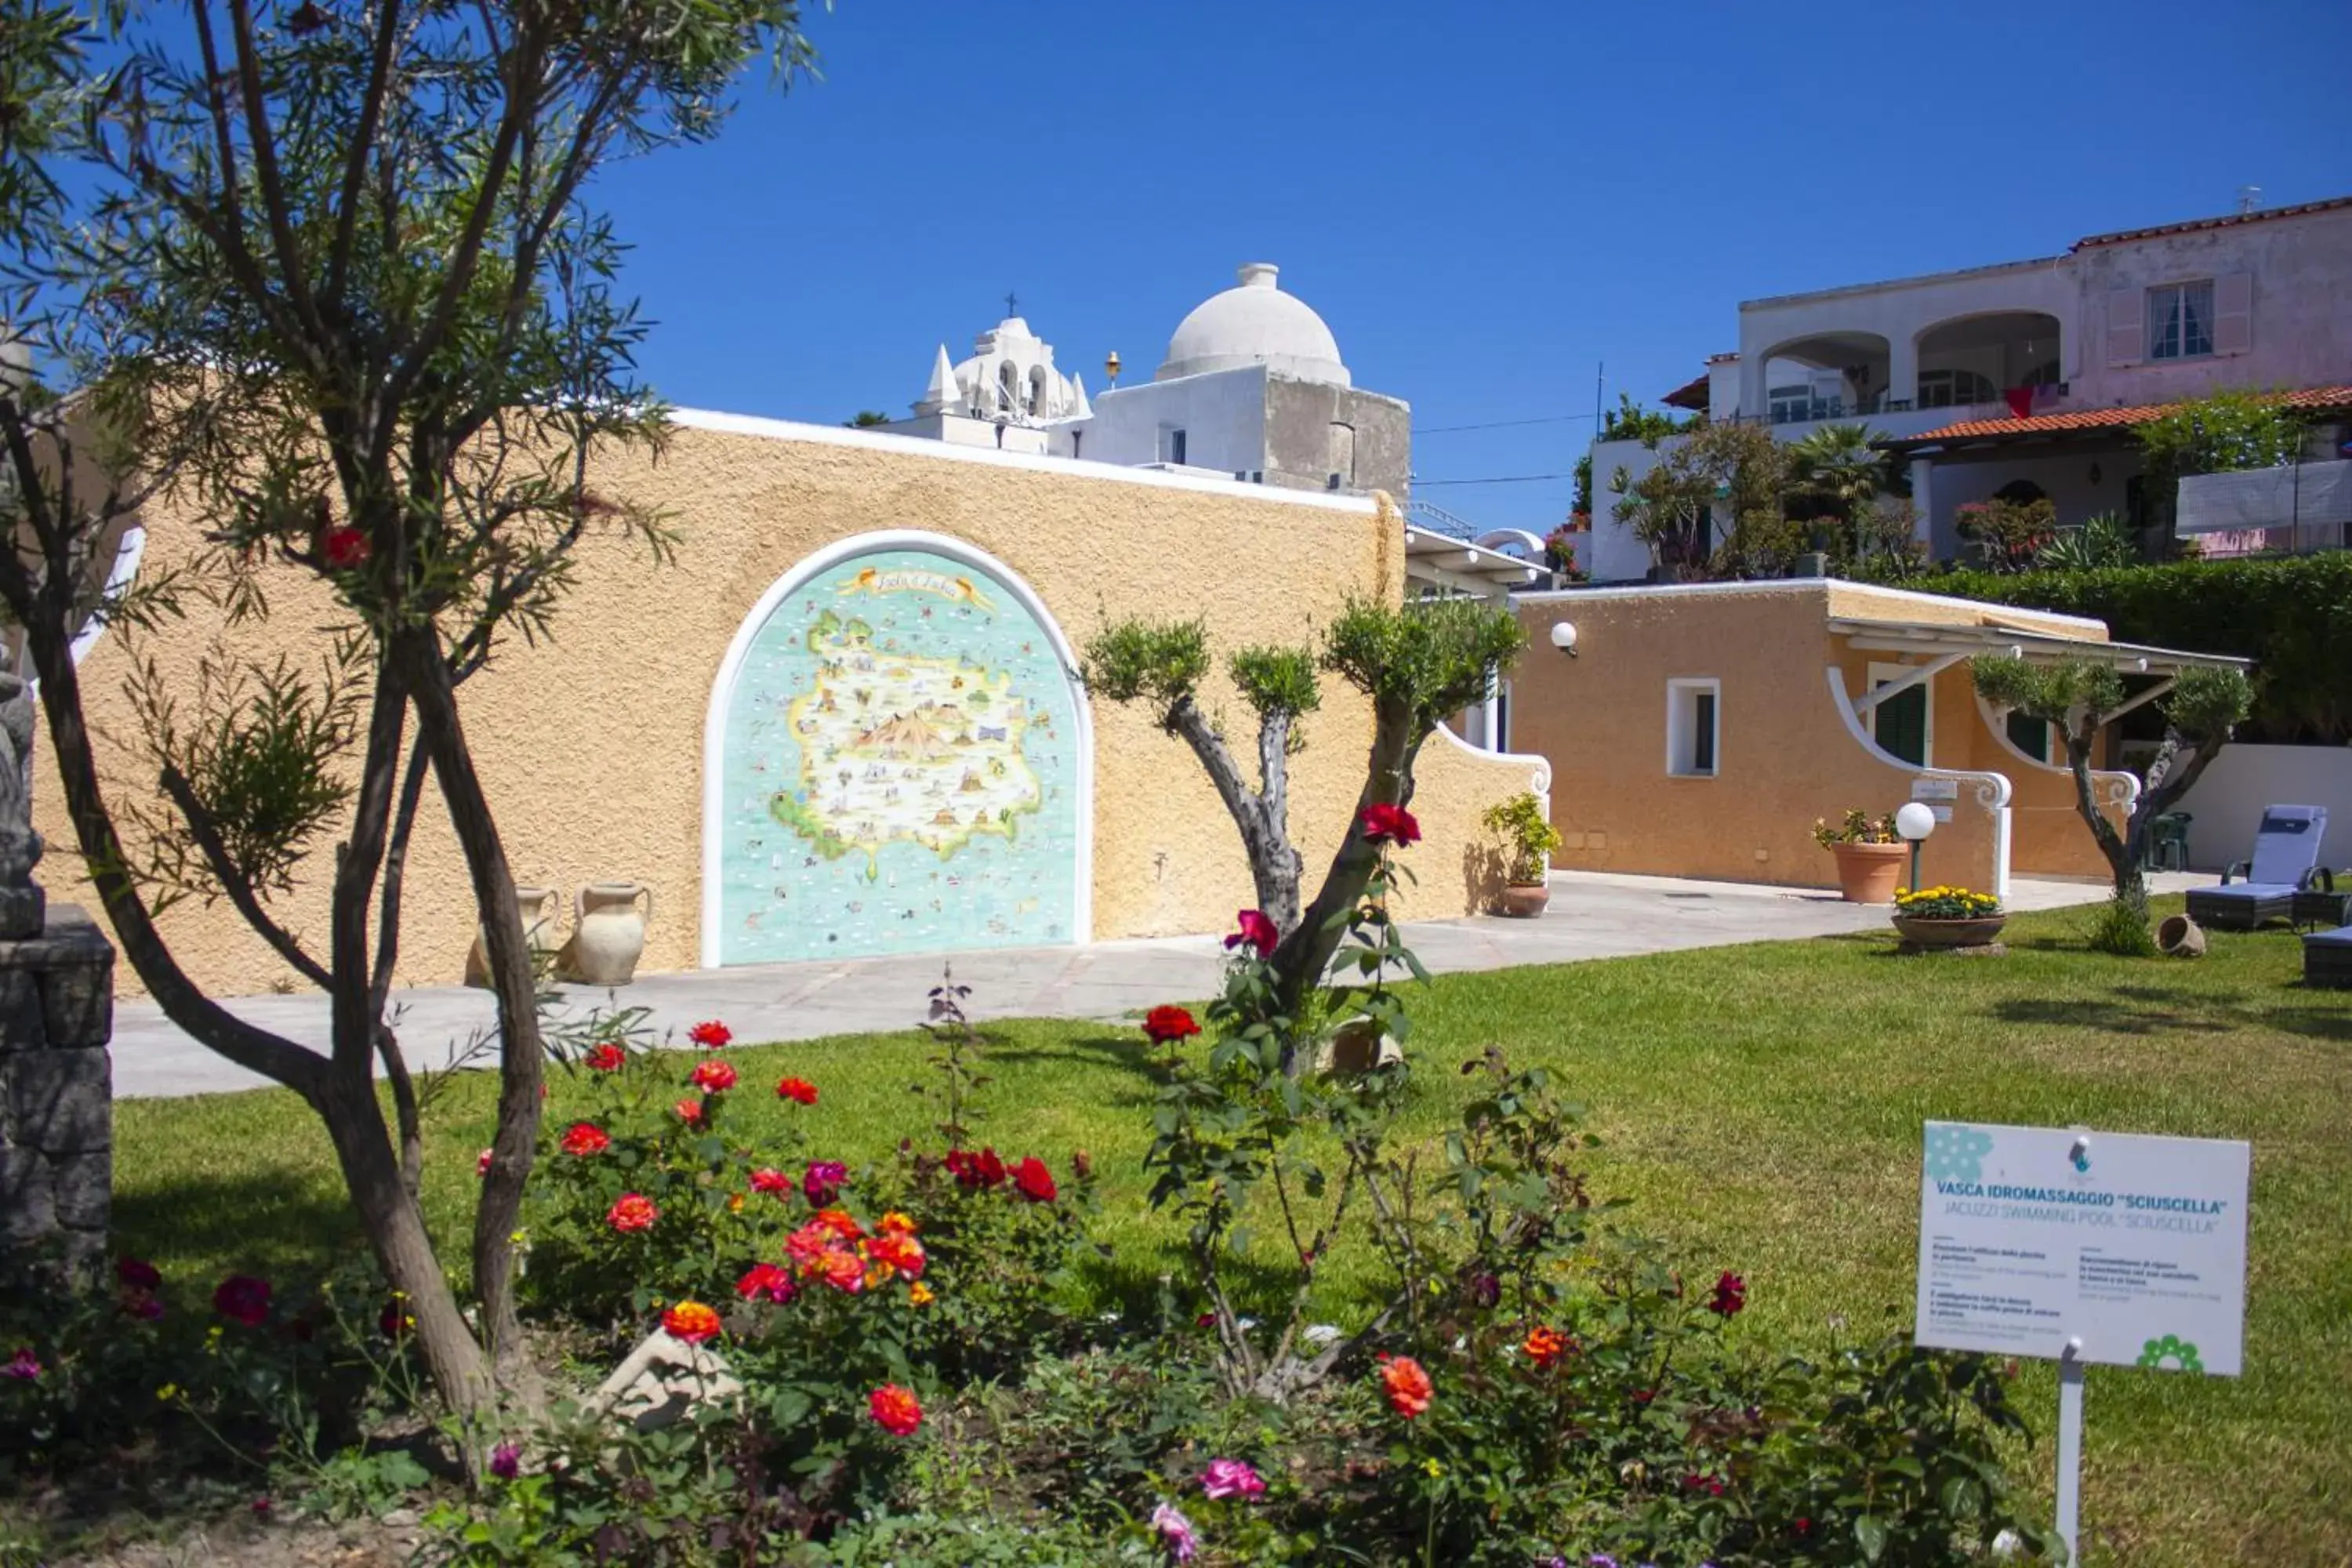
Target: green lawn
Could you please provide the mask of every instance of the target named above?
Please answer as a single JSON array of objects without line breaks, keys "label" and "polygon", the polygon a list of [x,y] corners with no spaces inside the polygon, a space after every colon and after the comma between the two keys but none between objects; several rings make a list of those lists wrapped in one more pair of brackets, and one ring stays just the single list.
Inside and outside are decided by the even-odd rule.
[{"label": "green lawn", "polygon": [[[1770,944],[1440,979],[1413,998],[1416,1096],[1408,1134],[1433,1138],[1466,1092],[1451,1067],[1493,1043],[1517,1063],[1544,1063],[1591,1112],[1596,1189],[1633,1198],[1636,1223],[1670,1238],[1695,1275],[1730,1267],[1748,1277],[1752,1309],[1735,1327],[1750,1342],[1823,1339],[1837,1316],[1860,1333],[1909,1321],[1921,1121],[1942,1118],[2251,1139],[2255,1164],[2246,1377],[2221,1381],[2098,1368],[2089,1375],[2086,1504],[2093,1562],[2140,1565],[2352,1563],[2352,995],[2302,989],[2297,942],[2285,932],[2216,937],[2202,963],[2120,962],[2080,950],[2079,912],[2020,918],[2005,960],[1899,960],[1880,936]],[[200,1280],[236,1267],[297,1272],[352,1240],[324,1141],[297,1101],[275,1092],[120,1105],[117,1212],[125,1245]],[[1152,1083],[1137,1033],[1087,1023],[993,1026],[982,1134],[1009,1153],[1092,1152],[1103,1183],[1113,1289],[1160,1273],[1171,1233],[1140,1207]],[[735,1050],[749,1085],[793,1070],[818,1082],[825,1097],[811,1127],[830,1131],[845,1158],[879,1158],[930,1119],[907,1087],[926,1076],[927,1043],[910,1032]],[[475,1152],[487,1139],[490,1083],[479,1077],[457,1083],[435,1112],[428,1202],[444,1235],[461,1234]],[[2020,1400],[2045,1439],[2024,1462],[2045,1490],[2055,1378],[2032,1365]],[[772,1099],[744,1095],[739,1130],[782,1114]],[[559,1080],[551,1113],[564,1115],[571,1089]],[[1365,1274],[1334,1265],[1338,1291]]]}]

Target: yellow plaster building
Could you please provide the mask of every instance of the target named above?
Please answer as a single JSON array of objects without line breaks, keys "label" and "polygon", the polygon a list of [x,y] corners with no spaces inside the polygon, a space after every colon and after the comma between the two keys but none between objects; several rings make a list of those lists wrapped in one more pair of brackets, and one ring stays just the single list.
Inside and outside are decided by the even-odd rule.
[{"label": "yellow plaster building", "polygon": [[[593,466],[590,489],[663,508],[684,538],[672,563],[615,540],[589,540],[549,640],[510,640],[462,691],[464,720],[519,882],[572,893],[592,881],[633,880],[649,896],[645,970],[1225,931],[1253,894],[1237,833],[1192,754],[1139,709],[1090,700],[1076,680],[1076,650],[1103,624],[1131,616],[1206,618],[1213,648],[1306,641],[1354,595],[1400,599],[1406,573],[1402,528],[1383,502],[724,415],[684,414],[665,453],[619,452]],[[187,690],[209,648],[312,662],[338,612],[316,579],[273,571],[268,622],[234,627],[201,613],[149,635],[101,632],[82,651],[82,684],[114,799],[155,787],[122,685],[138,659]],[[1442,731],[1423,747],[1414,806],[1425,830],[1406,913],[1449,917],[1484,906],[1495,863],[1475,826],[1486,805],[1548,782],[1543,759],[1478,752]],[[1355,693],[1331,679],[1292,768],[1292,826],[1312,889],[1348,824],[1361,780],[1370,715]],[[446,818],[429,791],[410,859],[398,978],[404,985],[457,983],[475,932],[472,900]],[[161,928],[186,970],[216,994],[258,994],[289,984],[290,973],[225,904],[169,909]],[[37,791],[52,898],[91,904],[52,776]],[[200,547],[193,520],[165,508],[146,518],[120,570],[167,570]],[[320,944],[328,921],[322,873],[275,906],[285,925]],[[1219,673],[1204,700],[1248,717]]]},{"label": "yellow plaster building", "polygon": [[[2181,668],[2243,661],[2116,644],[2095,620],[1825,579],[1528,593],[1515,601],[1531,647],[1509,683],[1509,744],[1552,763],[1551,819],[1566,838],[1556,867],[1811,886],[1835,885],[1832,859],[1812,839],[1812,824],[1857,806],[1876,817],[1915,799],[1930,804],[1939,821],[1922,853],[1922,883],[1957,885],[2006,896],[2012,875],[2105,879],[2108,870],[2079,816],[2063,749],[2041,724],[1995,712],[1976,694],[1967,661],[1988,651],[2042,660],[2082,654],[2112,660],[2130,677],[2155,677],[2139,700],[2157,698]],[[2120,819],[2141,787],[2128,772],[2094,773],[2101,805]]]}]

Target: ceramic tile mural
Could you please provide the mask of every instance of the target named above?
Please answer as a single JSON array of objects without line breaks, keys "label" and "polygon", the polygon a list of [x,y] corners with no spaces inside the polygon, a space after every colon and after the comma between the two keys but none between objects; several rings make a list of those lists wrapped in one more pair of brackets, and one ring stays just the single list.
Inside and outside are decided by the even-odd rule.
[{"label": "ceramic tile mural", "polygon": [[722,784],[720,962],[727,964],[1074,942],[1080,742],[1072,683],[1047,633],[999,580],[964,562],[920,550],[883,549],[838,561],[796,585],[761,625],[728,699]]}]

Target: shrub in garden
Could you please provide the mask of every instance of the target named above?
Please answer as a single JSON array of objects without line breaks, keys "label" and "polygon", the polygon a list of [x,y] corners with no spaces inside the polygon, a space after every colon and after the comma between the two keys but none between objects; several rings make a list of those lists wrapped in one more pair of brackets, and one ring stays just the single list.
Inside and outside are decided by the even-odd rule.
[{"label": "shrub in garden", "polygon": [[[1764,1352],[1738,1330],[1751,1288],[1736,1268],[1689,1274],[1591,1195],[1580,1163],[1591,1141],[1543,1071],[1486,1051],[1462,1067],[1472,1092],[1442,1139],[1406,1143],[1395,1118],[1419,1089],[1409,1059],[1309,1072],[1343,1038],[1411,1040],[1399,981],[1420,971],[1387,909],[1419,826],[1403,807],[1379,803],[1355,826],[1377,859],[1344,923],[1339,983],[1286,1006],[1268,931],[1238,921],[1223,993],[1202,1016],[1171,1005],[1142,1020],[1154,1076],[1151,1201],[1183,1220],[1186,1238],[1148,1310],[1076,1315],[1067,1273],[1087,1249],[1090,1173],[997,1150],[975,1135],[978,1040],[952,984],[933,994],[945,1145],[862,1170],[826,1156],[823,1086],[785,1079],[793,1130],[753,1149],[731,1133],[730,1096],[769,1090],[707,1069],[724,1056],[641,1052],[618,1035],[595,1042],[592,1116],[554,1137],[534,1283],[551,1308],[635,1334],[656,1322],[721,1353],[743,1390],[654,1434],[561,1419],[494,1474],[483,1500],[440,1515],[445,1561],[820,1564],[1407,1563],[1896,1564],[1935,1568],[1979,1561],[2004,1531],[2030,1555],[2044,1548],[2008,1489],[1996,1444],[2021,1430],[2000,1370],[1981,1358],[1918,1352],[1898,1338],[1810,1358]],[[1324,1270],[1344,1250],[1356,1268],[1342,1295]]]},{"label": "shrub in garden", "polygon": [[71,1292],[17,1277],[0,1290],[0,1476],[21,1487],[66,1487],[118,1471],[128,1454],[154,1485],[203,1484],[215,1496],[223,1484],[330,1516],[378,1505],[430,1478],[405,1450],[368,1451],[360,1439],[386,1416],[417,1408],[423,1378],[412,1354],[413,1324],[371,1271],[358,1268],[299,1288],[244,1274],[215,1281],[169,1280],[143,1259],[118,1258],[110,1289]]},{"label": "shrub in garden", "polygon": [[[1059,1171],[1033,1152],[1008,1157],[992,1147],[903,1148],[895,1163],[858,1170],[825,1152],[821,1087],[788,1075],[772,1087],[749,1083],[726,1054],[723,1026],[703,1025],[695,1056],[645,1048],[639,1013],[599,1015],[573,1045],[589,1089],[589,1112],[551,1133],[539,1188],[532,1289],[542,1306],[589,1326],[632,1339],[658,1319],[673,1337],[716,1349],[746,1388],[740,1410],[706,1413],[702,1444],[719,1443],[758,1487],[787,1486],[794,1516],[812,1527],[877,1504],[904,1441],[920,1429],[929,1390],[1005,1375],[1067,1337],[1069,1271],[1082,1251],[1092,1203],[1091,1171],[1082,1156]],[[783,1133],[753,1143],[732,1132],[736,1097],[772,1092],[794,1111]],[[971,1090],[970,1058],[951,1049],[950,1101]]]}]

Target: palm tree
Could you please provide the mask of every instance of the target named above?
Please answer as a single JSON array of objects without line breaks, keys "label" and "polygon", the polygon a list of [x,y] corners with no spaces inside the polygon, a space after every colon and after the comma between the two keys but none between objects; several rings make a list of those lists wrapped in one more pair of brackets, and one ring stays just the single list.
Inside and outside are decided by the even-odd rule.
[{"label": "palm tree", "polygon": [[1833,423],[1819,426],[1790,447],[1795,492],[1816,500],[1854,535],[1859,554],[1859,533],[1853,533],[1855,522],[1887,482],[1886,458],[1872,444],[1874,433],[1864,424]]}]

